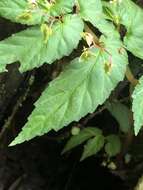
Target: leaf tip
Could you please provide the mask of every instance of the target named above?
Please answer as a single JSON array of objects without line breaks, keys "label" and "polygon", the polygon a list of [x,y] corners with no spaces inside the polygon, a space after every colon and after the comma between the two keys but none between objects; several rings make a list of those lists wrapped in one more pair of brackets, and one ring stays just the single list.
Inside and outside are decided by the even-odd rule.
[{"label": "leaf tip", "polygon": [[16,145],[21,143],[18,143],[16,139],[15,139],[7,146],[11,147]]},{"label": "leaf tip", "polygon": [[85,154],[85,153],[84,151],[80,159],[80,162],[84,161],[85,159],[89,157],[89,156]]},{"label": "leaf tip", "polygon": [[23,143],[25,140],[22,136],[21,138],[20,135],[16,137],[8,146],[11,147],[16,145],[19,144]]},{"label": "leaf tip", "polygon": [[81,163],[85,158],[83,156],[81,156],[80,161]]},{"label": "leaf tip", "polygon": [[139,130],[135,129],[134,134],[135,132],[135,136],[137,136],[139,132]]}]

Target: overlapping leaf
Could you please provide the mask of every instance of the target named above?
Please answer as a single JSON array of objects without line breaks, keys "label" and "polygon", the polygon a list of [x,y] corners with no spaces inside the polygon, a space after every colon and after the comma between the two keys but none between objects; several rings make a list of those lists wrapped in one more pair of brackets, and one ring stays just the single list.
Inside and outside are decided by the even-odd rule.
[{"label": "overlapping leaf", "polygon": [[118,136],[116,135],[110,135],[106,137],[107,142],[105,146],[105,150],[107,154],[111,157],[117,155],[119,152],[120,154],[121,148],[121,142]]},{"label": "overlapping leaf", "polygon": [[[0,16],[1,16],[10,20],[14,22],[18,22],[19,23],[31,25],[32,24],[39,24],[41,22],[42,16],[42,12],[38,9],[33,10],[30,14],[29,12],[29,17],[30,15],[32,16],[28,18],[28,10],[30,7],[27,0],[0,0]],[[23,14],[23,18],[20,19],[20,14],[21,16],[24,12],[25,14],[25,18]],[[27,12],[27,16],[26,18],[26,14]]]},{"label": "overlapping leaf", "polygon": [[107,108],[113,116],[118,121],[121,131],[126,132],[124,133],[128,132],[131,127],[131,113],[129,109],[123,104],[119,102],[115,102],[109,103],[109,101],[106,105]]},{"label": "overlapping leaf", "polygon": [[101,0],[87,0],[89,1],[82,0],[78,0],[79,12],[79,13],[84,20],[89,21],[94,24],[98,23],[98,21],[99,23],[102,17],[103,19],[102,6]]},{"label": "overlapping leaf", "polygon": [[[35,105],[35,109],[29,117],[28,122],[25,126],[22,131],[12,144],[12,145],[20,143],[33,138],[33,137],[42,135],[53,129],[57,131],[68,124],[73,121],[77,121],[88,113],[92,112],[96,109],[98,105],[102,104],[108,97],[113,89],[115,88],[119,81],[123,80],[126,68],[127,62],[128,64],[126,51],[122,47],[121,42],[117,40],[113,40],[102,37],[100,41],[104,43],[104,47],[100,48],[94,48],[89,50],[89,52],[86,52],[86,56],[82,55],[82,57],[74,60],[64,71],[57,79],[51,82],[49,86],[44,92],[40,98]],[[123,51],[119,51],[121,47]]]},{"label": "overlapping leaf", "polygon": [[143,77],[141,77],[140,81],[139,79],[139,84],[136,86],[132,96],[133,100],[133,105],[132,107],[134,119],[134,130],[136,135],[137,135],[143,125]]},{"label": "overlapping leaf", "polygon": [[96,154],[97,153],[103,148],[105,140],[104,142],[104,136],[102,135],[97,135],[97,136],[89,140],[87,143],[84,147],[84,151],[81,158],[81,161],[84,160],[84,159]]},{"label": "overlapping leaf", "polygon": [[86,128],[80,131],[78,135],[75,135],[70,138],[65,147],[63,151],[63,153],[64,153],[81,144],[85,141],[92,137],[93,137],[100,134],[101,136],[102,132],[100,129],[93,127],[89,127],[87,128]]},{"label": "overlapping leaf", "polygon": [[136,56],[143,59],[143,24],[142,20],[143,16],[143,10],[132,1],[130,0],[123,0],[121,1],[117,0],[119,1],[115,1],[112,3],[106,3],[104,4],[105,6],[108,10],[108,12],[106,12],[111,20],[113,20],[116,25],[120,25],[121,24],[125,26],[127,30],[126,34],[124,38],[124,43],[129,51],[133,53]]},{"label": "overlapping leaf", "polygon": [[48,10],[48,7],[47,10],[42,9],[42,7],[38,6],[38,3],[32,4],[32,1],[24,0],[0,0],[0,16],[4,17],[11,20],[11,21],[29,25],[40,24],[42,21],[42,19],[48,19],[49,16],[57,16],[64,15],[64,14],[72,12],[72,9],[74,4],[74,0],[67,0],[69,1],[61,0],[55,0],[57,1],[50,6]]},{"label": "overlapping leaf", "polygon": [[105,17],[103,13],[102,5],[102,1],[100,0],[87,0],[89,1],[82,0],[78,0],[79,12],[80,15],[85,21],[89,21],[92,25],[96,27],[104,34],[108,36],[116,36],[114,37],[119,38],[119,34],[115,29],[113,25],[106,20],[105,21]]},{"label": "overlapping leaf", "polygon": [[46,62],[50,64],[56,60],[62,58],[62,57],[70,54],[74,48],[76,48],[81,38],[81,33],[83,30],[83,23],[81,19],[77,16],[75,15],[68,15],[63,18],[63,21],[59,21],[55,23],[52,27],[52,33],[49,37],[46,43],[44,42],[44,38],[42,33],[39,27],[33,27],[24,31],[18,33],[0,42],[0,72],[4,72],[6,64],[8,64],[12,63],[16,61],[20,61],[21,65],[20,67],[20,71],[26,71],[32,69],[41,65],[45,62]]},{"label": "overlapping leaf", "polygon": [[55,2],[49,11],[51,16],[54,16],[63,15],[67,13],[71,13],[75,2],[75,0],[56,0]]}]

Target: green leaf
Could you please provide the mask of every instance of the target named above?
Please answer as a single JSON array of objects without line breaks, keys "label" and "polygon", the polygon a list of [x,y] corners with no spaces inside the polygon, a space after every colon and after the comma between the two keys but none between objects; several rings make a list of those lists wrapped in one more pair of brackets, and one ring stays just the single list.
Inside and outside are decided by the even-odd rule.
[{"label": "green leaf", "polygon": [[126,106],[123,104],[119,102],[111,102],[113,103],[108,102],[106,105],[106,106],[109,111],[118,122],[120,127],[121,131],[126,132],[124,133],[128,132],[131,127],[131,113],[127,106]]},{"label": "green leaf", "polygon": [[53,5],[53,7],[52,5],[49,11],[51,16],[58,16],[62,14],[63,15],[67,13],[71,13],[72,12],[75,1],[76,0],[56,0],[56,1]]},{"label": "green leaf", "polygon": [[107,142],[105,146],[105,150],[107,154],[111,157],[117,155],[119,152],[120,154],[121,148],[121,143],[120,138],[116,135],[110,135],[106,137]]},{"label": "green leaf", "polygon": [[61,14],[63,15],[67,13],[71,13],[74,5],[74,0],[67,0],[69,1],[61,0],[56,0],[56,2],[51,6],[50,6],[49,10],[45,10],[38,6],[38,3],[34,5],[35,4],[30,3],[30,0],[29,1],[28,3],[28,0],[0,0],[0,16],[1,16],[15,22],[23,24],[32,25],[39,24],[44,20],[48,21],[51,15],[52,16],[60,16]]},{"label": "green leaf", "polygon": [[87,0],[89,1],[82,0],[78,0],[79,12],[80,16],[86,21],[90,21],[93,25],[95,22],[95,24],[99,22],[103,17],[102,6],[101,0]]},{"label": "green leaf", "polygon": [[71,130],[71,134],[74,136],[79,134],[81,129],[77,126],[73,126]]},{"label": "green leaf", "polygon": [[102,132],[100,129],[93,127],[89,127],[87,128],[86,128],[80,131],[81,132],[77,135],[72,136],[68,141],[65,147],[64,148],[63,152],[61,153],[64,153],[81,144],[85,141],[92,137],[100,134],[101,136]]},{"label": "green leaf", "polygon": [[81,160],[82,161],[86,158],[96,154],[97,153],[103,148],[105,140],[104,142],[104,136],[102,135],[98,135],[92,139],[90,139],[84,147],[84,151],[82,155]]},{"label": "green leaf", "polygon": [[87,0],[89,1],[82,0],[78,0],[79,12],[80,16],[86,21],[89,21],[93,26],[97,27],[100,31],[101,32],[106,35],[110,37],[113,36],[117,38],[119,38],[119,33],[116,31],[114,26],[106,20],[105,21],[105,17],[103,13],[102,4],[101,0]]},{"label": "green leaf", "polygon": [[59,21],[54,24],[53,25],[51,29],[52,30],[52,34],[50,35],[45,44],[45,38],[41,31],[39,27],[33,27],[24,31],[18,33],[0,42],[0,72],[6,71],[5,70],[6,65],[17,61],[20,61],[21,65],[20,67],[20,71],[23,72],[40,66],[45,62],[50,64],[54,62],[54,61],[70,54],[74,48],[76,48],[81,38],[81,34],[83,30],[83,23],[80,18],[76,15],[68,15],[63,18],[63,22]]},{"label": "green leaf", "polygon": [[139,81],[139,85],[138,83],[137,86],[136,86],[132,95],[133,101],[132,109],[133,113],[134,123],[134,127],[135,135],[137,135],[138,134],[140,130],[143,125],[143,77],[141,77]]},{"label": "green leaf", "polygon": [[124,25],[127,31],[125,36],[124,39],[124,43],[127,49],[134,55],[142,59],[143,59],[143,52],[142,54],[143,48],[143,24],[142,20],[143,16],[143,10],[132,1],[130,0],[124,0],[120,1],[116,1],[113,3],[106,3],[104,4],[108,9],[110,12],[110,17],[114,22],[116,25],[120,25],[120,24]]},{"label": "green leaf", "polygon": [[[37,8],[35,12],[35,10],[30,13],[28,10],[31,7],[29,6],[28,5],[28,1],[26,0],[0,0],[0,16],[1,16],[10,20],[14,22],[23,23],[21,24],[26,24],[30,25],[37,24],[41,23],[42,17],[42,12],[38,9]],[[28,14],[29,12],[29,17],[31,14],[31,18],[30,16],[28,20],[28,15],[22,18],[22,16],[21,16],[21,20],[19,16],[22,15],[23,13]]]},{"label": "green leaf", "polygon": [[126,53],[123,48],[121,52],[118,50],[122,47],[122,43],[116,39],[111,41],[107,38],[103,37],[100,40],[104,47],[100,48],[95,48],[91,49],[87,52],[82,54],[81,58],[76,58],[64,71],[58,78],[51,82],[48,88],[44,92],[40,98],[35,105],[36,107],[29,118],[27,123],[17,138],[12,143],[12,145],[20,143],[33,138],[33,137],[42,135],[53,129],[57,131],[67,125],[73,121],[77,121],[88,113],[91,113],[108,98],[112,90],[115,88],[119,81],[123,80],[126,69],[126,66],[128,62]]}]

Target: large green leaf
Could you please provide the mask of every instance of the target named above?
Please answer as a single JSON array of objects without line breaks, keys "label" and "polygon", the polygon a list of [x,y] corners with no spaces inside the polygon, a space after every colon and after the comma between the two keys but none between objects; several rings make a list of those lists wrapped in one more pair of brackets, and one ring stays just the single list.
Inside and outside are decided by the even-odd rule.
[{"label": "large green leaf", "polygon": [[86,145],[84,147],[84,151],[82,155],[81,160],[82,161],[86,158],[96,154],[97,153],[103,148],[105,140],[104,142],[104,136],[102,135],[97,135],[97,136],[89,140],[88,141]]},{"label": "large green leaf", "polygon": [[123,104],[119,102],[108,102],[106,105],[106,106],[109,111],[118,122],[120,127],[121,131],[126,132],[124,133],[128,132],[131,127],[131,113],[127,106],[126,106]]},{"label": "large green leaf", "polygon": [[40,9],[35,9],[37,10],[32,11],[31,18],[29,17],[28,19],[28,11],[27,13],[27,17],[23,15],[23,19],[22,16],[20,19],[20,14],[21,16],[24,12],[26,15],[26,10],[28,10],[29,9],[28,2],[27,0],[0,0],[0,16],[4,17],[11,20],[11,21],[20,23],[25,24],[29,24],[29,25],[33,24],[37,24],[41,22],[42,16],[42,11],[41,13]]},{"label": "large green leaf", "polygon": [[143,125],[143,77],[141,77],[140,81],[139,79],[139,84],[136,86],[132,96],[133,100],[132,110],[133,110],[134,123],[134,127],[135,135],[137,135]]},{"label": "large green leaf", "polygon": [[[44,10],[44,6],[38,6],[38,3],[34,5],[34,3],[32,6],[32,0],[31,3],[27,0],[0,0],[0,16],[4,17],[11,20],[11,21],[29,25],[40,24],[44,18],[48,20],[49,16],[57,16],[72,12],[72,9],[74,4],[74,0],[67,0],[69,1],[61,0],[56,0],[50,7]],[[47,3],[49,4],[48,1]],[[44,2],[43,4],[45,4]]]},{"label": "large green leaf", "polygon": [[85,141],[92,137],[96,136],[97,135],[102,134],[102,131],[100,129],[93,127],[90,127],[86,128],[80,131],[78,135],[75,135],[70,138],[67,143],[65,147],[64,148],[63,153],[64,153],[81,144]]},{"label": "large green leaf", "polygon": [[61,58],[70,54],[74,48],[76,48],[81,38],[81,34],[83,30],[83,23],[81,19],[76,15],[68,15],[63,18],[63,22],[59,21],[54,24],[52,28],[52,33],[47,40],[45,44],[43,35],[39,27],[33,27],[31,28],[16,34],[7,39],[0,42],[0,72],[4,71],[5,69],[6,64],[8,64],[12,63],[16,61],[20,61],[21,64],[20,71],[26,71],[32,69],[41,65],[45,62],[49,63],[50,64],[56,60]]},{"label": "large green leaf", "polygon": [[130,0],[123,0],[121,1],[117,0],[119,1],[115,1],[112,3],[106,3],[104,4],[107,10],[109,11],[106,11],[107,14],[110,19],[113,20],[116,25],[120,25],[121,24],[125,26],[127,31],[125,36],[124,39],[124,43],[127,49],[131,52],[136,56],[143,59],[143,20],[142,22],[143,14],[143,10],[132,1]]},{"label": "large green leaf", "polygon": [[116,155],[120,153],[121,149],[121,143],[120,138],[116,135],[110,135],[106,137],[107,142],[105,146],[105,150],[107,154],[111,157]]},{"label": "large green leaf", "polygon": [[102,37],[100,41],[105,46],[101,48],[97,48],[89,49],[89,52],[84,53],[81,57],[74,60],[64,71],[57,79],[51,82],[49,86],[44,92],[40,98],[35,105],[36,107],[29,118],[27,123],[23,130],[11,145],[17,144],[30,139],[36,136],[42,135],[53,129],[57,131],[68,124],[73,121],[77,121],[88,113],[92,112],[109,97],[111,91],[115,88],[119,81],[123,80],[126,69],[126,66],[128,62],[127,57],[125,50],[119,51],[122,46],[121,41],[109,39]]}]

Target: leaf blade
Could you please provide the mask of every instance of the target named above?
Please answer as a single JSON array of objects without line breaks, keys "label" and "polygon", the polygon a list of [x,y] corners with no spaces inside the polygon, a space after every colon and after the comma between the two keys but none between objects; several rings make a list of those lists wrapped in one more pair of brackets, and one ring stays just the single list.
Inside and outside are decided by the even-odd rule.
[{"label": "leaf blade", "polygon": [[121,149],[121,142],[118,136],[116,135],[110,135],[106,137],[107,142],[105,146],[105,150],[106,152],[110,157],[115,156],[119,153],[120,153]]},{"label": "leaf blade", "polygon": [[79,12],[80,16],[86,21],[90,21],[92,23],[97,23],[99,22],[102,17],[103,19],[102,6],[101,0],[90,0],[86,1],[82,0],[78,0]]},{"label": "leaf blade", "polygon": [[104,137],[103,135],[99,135],[97,136],[92,139],[90,139],[84,147],[84,151],[80,160],[81,161],[82,161],[87,158],[91,156],[96,154],[97,153],[103,148],[104,144]]},{"label": "leaf blade", "polygon": [[81,38],[81,33],[83,30],[83,23],[81,19],[76,15],[68,15],[63,18],[63,22],[58,21],[53,25],[52,30],[52,35],[50,35],[48,40],[47,43],[44,43],[44,38],[41,31],[39,27],[32,27],[24,31],[18,33],[6,39],[7,40],[0,41],[0,72],[6,71],[5,70],[6,65],[17,61],[20,61],[21,64],[20,69],[21,72],[24,72],[40,66],[45,62],[49,64],[53,63],[56,60],[68,55],[72,52],[72,50],[76,48]]},{"label": "leaf blade", "polygon": [[105,35],[109,36],[109,37],[113,36],[117,38],[120,38],[119,34],[115,29],[115,27],[111,23],[106,20],[105,21],[105,16],[103,12],[102,0],[87,0],[89,1],[82,0],[78,0],[79,14],[83,20],[90,22],[92,25],[99,29],[99,31]]},{"label": "leaf blade", "polygon": [[125,133],[127,133],[131,127],[131,114],[129,109],[123,104],[119,102],[111,102],[110,104],[110,102],[106,104],[106,106],[108,110],[118,122],[121,130],[122,131]]},{"label": "leaf blade", "polygon": [[36,11],[38,12],[32,12],[31,15],[31,19],[20,19],[19,16],[23,14],[25,12],[26,14],[26,11],[28,14],[28,11],[27,11],[29,6],[28,5],[28,1],[26,0],[11,0],[13,1],[9,0],[5,1],[6,0],[1,0],[0,3],[0,16],[1,16],[10,20],[13,22],[15,22],[23,24],[32,25],[41,23],[42,17],[42,12],[39,10]]},{"label": "leaf blade", "polygon": [[74,0],[67,0],[69,1],[61,0],[56,0],[56,1],[51,8],[50,11],[49,10],[51,16],[58,16],[62,14],[63,15],[69,13],[71,13],[74,5]]},{"label": "leaf blade", "polygon": [[143,9],[141,8],[132,1],[130,0],[126,0],[122,1],[115,1],[111,4],[106,2],[104,5],[110,10],[112,14],[111,18],[116,25],[124,25],[126,29],[127,30],[123,40],[127,50],[137,57],[143,59],[143,53],[142,55],[143,45],[143,25],[142,21],[143,13]]},{"label": "leaf blade", "polygon": [[[101,39],[108,51],[98,48],[94,48],[90,50],[88,57],[84,58],[77,58],[69,65],[66,68],[58,78],[51,82],[49,86],[43,93],[39,100],[35,104],[36,109],[32,113],[27,124],[25,126],[22,131],[12,144],[12,145],[23,142],[32,138],[35,130],[35,136],[44,134],[53,129],[56,131],[59,130],[73,121],[77,121],[87,114],[87,113],[91,113],[108,98],[111,92],[115,87],[119,81],[123,80],[126,69],[126,65],[128,64],[127,55],[125,51],[123,50],[121,55],[118,50],[122,45],[120,41],[110,41],[109,39],[101,37]],[[111,69],[109,63],[109,71],[106,64],[111,60],[111,54],[112,56],[112,65]],[[38,126],[40,121],[38,123],[37,121],[39,117],[43,118],[40,125],[41,127]],[[36,132],[36,128],[38,128]]]},{"label": "leaf blade", "polygon": [[142,118],[143,112],[143,107],[142,109],[143,101],[143,77],[141,77],[139,81],[139,85],[138,83],[137,86],[136,86],[132,95],[133,101],[132,107],[134,122],[134,127],[135,135],[137,135],[138,134],[140,130],[143,125],[143,116]]},{"label": "leaf blade", "polygon": [[13,22],[30,25],[34,25],[41,24],[43,20],[46,20],[46,22],[49,20],[50,16],[60,16],[61,14],[64,15],[72,12],[72,9],[74,5],[74,0],[67,0],[69,1],[61,0],[56,0],[56,2],[50,6],[49,10],[44,10],[40,7],[39,6],[37,1],[35,4],[35,5],[31,2],[27,0],[12,0],[14,1],[8,0],[1,0],[0,3],[0,16],[1,16],[10,20]]},{"label": "leaf blade", "polygon": [[100,129],[92,127],[87,127],[89,128],[86,128],[80,131],[81,132],[77,135],[72,136],[65,146],[63,151],[61,152],[64,153],[83,143],[85,141],[92,137],[103,133],[102,132]]}]

